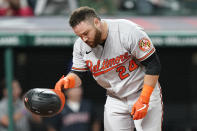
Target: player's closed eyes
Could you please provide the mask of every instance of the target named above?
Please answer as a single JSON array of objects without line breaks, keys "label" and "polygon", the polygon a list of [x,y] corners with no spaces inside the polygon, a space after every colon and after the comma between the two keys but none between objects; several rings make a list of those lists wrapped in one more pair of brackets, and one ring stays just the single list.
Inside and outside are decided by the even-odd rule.
[{"label": "player's closed eyes", "polygon": [[85,32],[78,37],[82,38],[80,39],[87,38],[88,34],[88,32]]},{"label": "player's closed eyes", "polygon": [[83,36],[87,37],[88,33],[88,31],[87,31],[83,33],[82,33],[80,37],[85,37]]},{"label": "player's closed eyes", "polygon": [[86,36],[88,35],[88,32],[86,32],[84,33],[82,34]]}]

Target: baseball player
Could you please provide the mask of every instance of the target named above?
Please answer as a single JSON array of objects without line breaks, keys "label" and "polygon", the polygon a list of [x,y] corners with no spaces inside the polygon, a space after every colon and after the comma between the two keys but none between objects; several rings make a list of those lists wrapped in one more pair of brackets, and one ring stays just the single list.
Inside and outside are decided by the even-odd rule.
[{"label": "baseball player", "polygon": [[79,36],[74,45],[73,56],[73,63],[71,72],[65,77],[57,82],[55,86],[55,90],[60,90],[63,88],[72,88],[80,85],[86,76],[87,71],[90,70],[94,78],[101,86],[107,90],[107,96],[104,113],[104,127],[105,131],[133,131],[135,127],[137,131],[161,131],[162,119],[162,103],[160,86],[158,80],[161,67],[155,48],[150,39],[143,29],[136,24],[130,21],[122,19],[102,19],[96,14],[94,9],[87,7],[81,7],[75,10],[74,10],[70,17],[69,23],[76,35]]}]

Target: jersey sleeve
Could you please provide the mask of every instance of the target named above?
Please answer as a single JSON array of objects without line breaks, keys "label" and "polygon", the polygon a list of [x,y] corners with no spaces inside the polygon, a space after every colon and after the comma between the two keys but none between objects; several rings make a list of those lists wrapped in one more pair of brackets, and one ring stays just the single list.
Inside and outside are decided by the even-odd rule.
[{"label": "jersey sleeve", "polygon": [[83,72],[84,71],[88,71],[88,69],[86,65],[86,63],[83,58],[83,54],[82,47],[78,40],[77,40],[74,45],[73,52],[73,62],[72,69],[70,70],[74,71],[78,71]]},{"label": "jersey sleeve", "polygon": [[141,29],[137,28],[137,30],[136,28],[132,35],[131,42],[130,49],[131,53],[137,60],[142,61],[146,59],[150,56],[155,52],[155,48],[154,45],[153,45],[151,40],[145,32]]}]

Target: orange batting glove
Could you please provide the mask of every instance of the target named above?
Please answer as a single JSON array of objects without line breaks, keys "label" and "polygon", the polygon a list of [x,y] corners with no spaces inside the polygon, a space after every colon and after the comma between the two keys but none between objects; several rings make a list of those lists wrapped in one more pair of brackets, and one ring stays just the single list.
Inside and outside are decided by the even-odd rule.
[{"label": "orange batting glove", "polygon": [[132,109],[131,115],[133,116],[133,120],[136,120],[144,118],[146,115],[148,110],[150,97],[152,93],[154,88],[152,86],[144,85],[143,90],[142,88],[142,92],[136,103],[134,105]]},{"label": "orange batting glove", "polygon": [[75,79],[74,75],[70,74],[65,77],[63,75],[58,82],[57,82],[55,86],[55,90],[60,90],[61,91],[63,89],[71,88],[75,87]]}]

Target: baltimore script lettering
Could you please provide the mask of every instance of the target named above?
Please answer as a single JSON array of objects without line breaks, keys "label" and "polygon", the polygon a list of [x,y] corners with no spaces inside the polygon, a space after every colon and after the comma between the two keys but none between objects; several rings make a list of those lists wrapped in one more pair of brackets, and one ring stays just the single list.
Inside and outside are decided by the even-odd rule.
[{"label": "baltimore script lettering", "polygon": [[111,70],[126,62],[131,56],[130,56],[127,51],[125,54],[118,56],[114,58],[108,59],[110,60],[106,59],[105,58],[102,62],[99,58],[99,60],[97,60],[97,64],[95,65],[92,64],[94,63],[90,60],[87,60],[86,63],[87,66],[93,74],[94,76],[98,76]]}]

